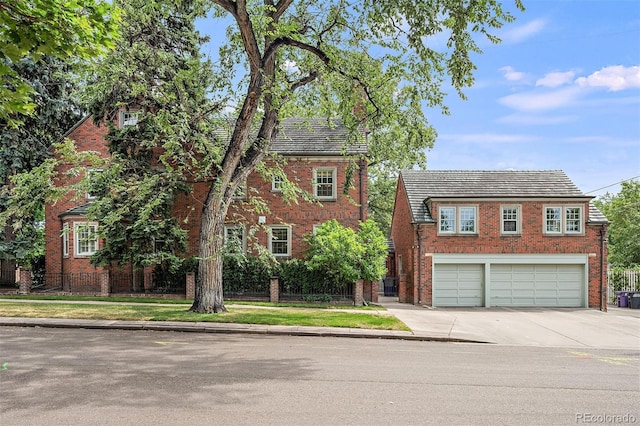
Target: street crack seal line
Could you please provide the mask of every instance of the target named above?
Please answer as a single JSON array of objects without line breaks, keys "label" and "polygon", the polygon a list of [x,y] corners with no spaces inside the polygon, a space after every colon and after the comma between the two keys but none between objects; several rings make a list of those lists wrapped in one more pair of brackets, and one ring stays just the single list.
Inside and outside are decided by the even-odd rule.
[{"label": "street crack seal line", "polygon": [[624,361],[636,361],[640,360],[640,358],[630,357],[617,357],[597,356],[586,352],[572,351],[568,351],[571,355],[580,359],[590,360],[593,359],[606,363],[619,366],[624,366],[636,368],[640,368],[637,366]]},{"label": "street crack seal line", "polygon": [[189,343],[185,342],[169,342],[161,341],[157,341],[153,343],[155,343],[161,345],[186,345]]}]

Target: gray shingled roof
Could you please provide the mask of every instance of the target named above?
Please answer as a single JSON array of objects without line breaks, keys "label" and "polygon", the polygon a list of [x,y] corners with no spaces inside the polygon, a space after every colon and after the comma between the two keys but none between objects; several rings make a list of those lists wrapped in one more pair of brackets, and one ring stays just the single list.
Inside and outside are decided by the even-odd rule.
[{"label": "gray shingled roof", "polygon": [[269,150],[283,155],[317,155],[366,154],[368,150],[365,144],[344,145],[348,135],[347,130],[339,120],[332,120],[330,125],[326,119],[316,118],[292,118],[284,120],[281,124],[279,131]]},{"label": "gray shingled roof", "polygon": [[[363,143],[345,145],[349,133],[340,120],[334,120],[328,121],[324,118],[290,118],[284,120],[280,123],[278,132],[269,150],[281,155],[318,156],[353,155],[365,155],[369,152],[367,145]],[[231,136],[232,128],[228,129],[219,129],[218,133],[223,139]]]},{"label": "gray shingled roof", "polygon": [[70,216],[86,216],[90,204],[87,203],[82,205],[71,208],[60,213],[59,217]]},{"label": "gray shingled roof", "polygon": [[594,204],[590,202],[589,205],[589,222],[592,223],[609,223],[608,219],[606,217]]},{"label": "gray shingled roof", "polygon": [[[593,198],[582,193],[562,170],[530,171],[499,171],[423,170],[406,170],[401,172],[402,179],[408,198],[414,222],[434,221],[425,204],[426,200],[436,198],[578,198],[585,200]],[[598,216],[594,210],[594,217]]]}]

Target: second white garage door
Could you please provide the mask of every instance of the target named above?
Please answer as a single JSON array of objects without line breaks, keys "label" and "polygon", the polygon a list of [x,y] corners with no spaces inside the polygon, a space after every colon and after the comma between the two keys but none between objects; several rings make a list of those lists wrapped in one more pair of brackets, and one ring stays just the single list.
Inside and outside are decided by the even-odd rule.
[{"label": "second white garage door", "polygon": [[490,282],[491,306],[542,307],[583,307],[583,301],[584,266],[570,264],[566,265],[542,264],[523,265],[511,264],[492,264],[490,271]]}]

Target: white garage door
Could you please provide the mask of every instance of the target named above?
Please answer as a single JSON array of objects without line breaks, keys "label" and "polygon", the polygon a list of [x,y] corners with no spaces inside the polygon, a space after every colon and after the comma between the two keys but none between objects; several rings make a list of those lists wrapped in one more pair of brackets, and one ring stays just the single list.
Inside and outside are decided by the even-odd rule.
[{"label": "white garage door", "polygon": [[438,306],[442,307],[451,306],[461,306],[468,307],[484,305],[483,270],[483,265],[477,264],[436,264],[434,267],[434,283],[433,292],[434,300],[433,306]]},{"label": "white garage door", "polygon": [[583,279],[584,265],[526,265],[492,264],[490,271],[490,282],[491,306],[544,307],[582,307],[584,277]]}]

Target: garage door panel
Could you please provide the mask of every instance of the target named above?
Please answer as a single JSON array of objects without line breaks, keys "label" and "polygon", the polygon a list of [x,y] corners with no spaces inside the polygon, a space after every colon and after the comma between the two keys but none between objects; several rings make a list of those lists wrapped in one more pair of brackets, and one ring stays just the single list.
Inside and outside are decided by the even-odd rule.
[{"label": "garage door panel", "polygon": [[544,264],[492,264],[490,276],[491,306],[504,306],[578,307],[582,306],[584,281],[583,277],[584,271],[584,265]]},{"label": "garage door panel", "polygon": [[473,264],[436,264],[434,267],[434,281],[433,285],[434,297],[434,306],[464,306],[468,307],[473,306],[484,306],[483,265]]}]

